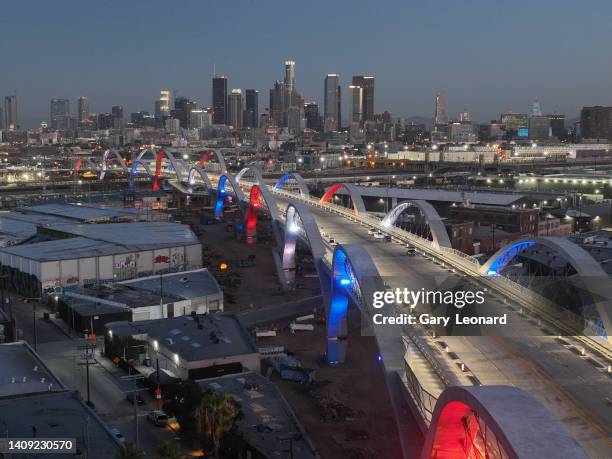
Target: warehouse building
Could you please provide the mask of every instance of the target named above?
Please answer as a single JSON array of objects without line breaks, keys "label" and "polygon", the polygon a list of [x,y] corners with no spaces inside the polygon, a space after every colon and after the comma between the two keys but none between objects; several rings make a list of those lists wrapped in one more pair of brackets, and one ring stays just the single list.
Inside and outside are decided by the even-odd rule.
[{"label": "warehouse building", "polygon": [[9,276],[11,284],[22,294],[32,297],[74,289],[80,286],[86,286],[164,273],[200,268],[202,262],[201,245],[195,234],[185,225],[163,222],[131,222],[125,223],[90,224],[56,223],[37,228],[37,235],[48,240],[0,248],[0,265]]},{"label": "warehouse building", "polygon": [[74,291],[66,291],[58,300],[58,309],[64,321],[77,331],[84,333],[92,331],[96,334],[104,333],[106,324],[110,322],[123,321],[141,321],[190,315],[194,313],[199,315],[223,310],[223,293],[214,277],[206,268],[189,271],[151,276],[139,279],[110,284],[101,284],[86,288],[79,288]]},{"label": "warehouse building", "polygon": [[105,343],[105,355],[112,359],[121,358],[135,367],[149,367],[159,365],[168,375],[185,380],[189,379],[196,380],[242,372],[248,370],[260,372],[260,357],[251,337],[235,315],[220,313],[215,314],[182,316],[173,318],[135,322],[114,322],[106,324]]}]

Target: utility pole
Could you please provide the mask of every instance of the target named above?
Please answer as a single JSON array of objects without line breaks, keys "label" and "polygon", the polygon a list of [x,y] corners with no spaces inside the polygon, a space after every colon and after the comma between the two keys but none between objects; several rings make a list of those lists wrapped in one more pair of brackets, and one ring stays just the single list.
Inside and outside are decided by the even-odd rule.
[{"label": "utility pole", "polygon": [[94,404],[91,402],[90,385],[90,372],[89,368],[91,360],[95,360],[95,350],[98,344],[94,342],[85,342],[85,344],[77,346],[78,351],[83,349],[84,353],[82,357],[85,359],[85,362],[77,364],[81,366],[84,365],[86,366],[86,381],[87,399],[86,404],[92,408],[94,408]]},{"label": "utility pole", "polygon": [[133,389],[129,392],[133,393],[134,419],[134,432],[135,443],[136,448],[139,448],[139,437],[138,414],[138,392],[146,390],[147,389],[137,389],[137,381],[145,379],[143,374],[137,374],[125,376],[118,378],[122,381],[133,381]]}]

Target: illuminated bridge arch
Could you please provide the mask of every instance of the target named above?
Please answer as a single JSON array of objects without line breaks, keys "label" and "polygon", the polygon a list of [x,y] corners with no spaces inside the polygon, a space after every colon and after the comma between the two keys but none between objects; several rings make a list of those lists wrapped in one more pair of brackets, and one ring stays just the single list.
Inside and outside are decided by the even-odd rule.
[{"label": "illuminated bridge arch", "polygon": [[493,276],[498,274],[521,252],[533,246],[539,245],[547,247],[564,258],[577,272],[590,294],[597,299],[595,304],[601,320],[610,341],[612,333],[612,286],[607,274],[601,266],[590,254],[580,247],[567,239],[559,237],[530,237],[519,239],[510,243],[493,254],[481,268],[481,275]]},{"label": "illuminated bridge arch", "polygon": [[[215,218],[221,218],[223,210],[225,199],[229,194],[233,194],[237,202],[241,209],[243,204],[246,200],[245,196],[239,185],[230,174],[223,174],[219,179],[217,186],[217,197],[215,205]],[[226,187],[228,181],[232,189],[231,193]]]},{"label": "illuminated bridge arch", "polygon": [[155,168],[155,178],[153,186],[153,190],[159,190],[159,180],[162,176],[162,161],[164,157],[169,161],[172,167],[172,171],[176,176],[178,181],[182,180],[184,174],[186,173],[185,168],[173,155],[173,154],[164,150],[159,150],[156,155]]},{"label": "illuminated bridge arch", "polygon": [[188,183],[190,187],[196,185],[196,177],[198,174],[204,183],[208,190],[213,191],[214,189],[210,179],[207,174],[205,170],[196,167],[192,167],[189,171],[188,176]]},{"label": "illuminated bridge arch", "polygon": [[438,250],[442,247],[451,247],[452,245],[443,222],[435,208],[429,202],[422,200],[408,200],[400,203],[393,207],[383,219],[381,225],[385,228],[389,228],[393,226],[402,212],[410,206],[415,206],[422,212],[429,226],[432,235],[434,247]]},{"label": "illuminated bridge arch", "polygon": [[200,168],[205,169],[207,163],[211,158],[216,157],[221,169],[220,173],[224,174],[227,173],[227,169],[225,161],[223,154],[220,149],[216,148],[212,148],[203,152],[200,158],[196,164],[196,166]]},{"label": "illuminated bridge arch", "polygon": [[533,458],[553,458],[586,459],[587,455],[558,419],[537,400],[527,393],[515,387],[503,386],[476,386],[472,387],[453,386],[446,388],[437,401],[420,459],[502,458],[514,459]]},{"label": "illuminated bridge arch", "polygon": [[90,170],[96,170],[99,168],[88,158],[79,158],[75,163],[75,172],[77,173],[82,172],[84,164]]},{"label": "illuminated bridge arch", "polygon": [[332,262],[331,297],[327,311],[327,351],[326,356],[328,364],[339,364],[345,362],[348,333],[347,318],[348,307],[351,300],[359,307],[362,313],[369,316],[374,310],[372,304],[375,291],[385,291],[383,282],[377,269],[372,259],[362,245],[352,244],[337,245],[334,250]]},{"label": "illuminated bridge arch", "polygon": [[105,177],[108,167],[108,163],[112,158],[116,159],[119,163],[123,171],[128,172],[129,169],[124,159],[118,151],[109,149],[104,152],[102,160],[100,176],[101,181]]},{"label": "illuminated bridge arch", "polygon": [[253,185],[250,191],[248,204],[245,213],[245,229],[246,241],[250,244],[254,242],[256,237],[256,230],[259,210],[265,206],[269,211],[272,221],[273,229],[278,243],[282,242],[280,236],[278,229],[280,222],[280,215],[277,203],[274,197],[267,187],[268,186]]},{"label": "illuminated bridge arch", "polygon": [[365,206],[361,195],[358,190],[354,185],[347,183],[336,183],[329,187],[320,200],[320,204],[327,204],[340,188],[344,188],[348,193],[350,197],[353,204],[353,213],[357,215],[365,215],[366,213]]},{"label": "illuminated bridge arch", "polygon": [[255,183],[260,185],[264,184],[262,175],[260,169],[253,165],[248,165],[242,169],[236,174],[235,179],[237,183],[240,183],[242,179],[247,173],[251,173],[255,179]]},{"label": "illuminated bridge arch", "polygon": [[297,183],[298,188],[301,196],[306,197],[310,197],[310,192],[308,188],[307,184],[303,177],[299,174],[295,172],[291,172],[281,177],[277,183],[274,187],[275,190],[281,190],[286,181],[290,179],[294,179]]},{"label": "illuminated bridge arch", "polygon": [[281,264],[285,286],[289,287],[295,284],[296,258],[296,247],[298,238],[302,239],[309,247],[311,251],[315,267],[320,281],[323,296],[326,303],[329,296],[329,283],[326,282],[322,272],[322,266],[326,253],[326,249],[317,224],[308,207],[302,204],[290,203],[286,210],[285,226],[281,258]]}]

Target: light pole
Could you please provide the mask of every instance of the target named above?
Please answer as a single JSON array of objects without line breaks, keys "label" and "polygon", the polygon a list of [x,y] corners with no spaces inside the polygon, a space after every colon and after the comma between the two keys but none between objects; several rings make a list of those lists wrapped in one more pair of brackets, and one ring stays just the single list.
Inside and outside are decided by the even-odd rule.
[{"label": "light pole", "polygon": [[32,317],[33,323],[34,343],[34,350],[37,351],[37,343],[38,339],[37,335],[36,318],[36,302],[40,301],[42,299],[39,297],[35,298],[25,298],[24,301],[26,303],[31,301],[32,303]]}]

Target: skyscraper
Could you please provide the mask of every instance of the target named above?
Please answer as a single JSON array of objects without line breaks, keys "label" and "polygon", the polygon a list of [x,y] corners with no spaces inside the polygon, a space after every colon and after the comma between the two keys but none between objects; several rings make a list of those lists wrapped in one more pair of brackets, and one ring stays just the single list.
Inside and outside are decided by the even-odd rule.
[{"label": "skyscraper", "polygon": [[541,104],[538,98],[534,98],[532,104],[531,116],[533,117],[538,116],[542,116]]},{"label": "skyscraper", "polygon": [[309,102],[304,105],[304,110],[306,122],[306,127],[313,130],[317,131],[321,131],[321,119],[319,113],[319,109],[318,105],[314,102]]},{"label": "skyscraper", "polygon": [[78,120],[79,124],[84,123],[82,122],[89,118],[89,105],[88,98],[83,96],[78,98]]},{"label": "skyscraper", "polygon": [[116,105],[118,106],[112,106],[111,108],[112,122],[112,127],[115,129],[122,129],[124,126],[124,117],[123,108],[124,107]]},{"label": "skyscraper", "polygon": [[228,82],[227,77],[223,76],[213,77],[212,88],[212,95],[213,117],[213,124],[228,124],[228,101],[227,86]]},{"label": "skyscraper", "polygon": [[583,107],[581,111],[581,117],[580,122],[582,139],[606,139],[612,142],[612,107],[596,106],[590,107]]},{"label": "skyscraper", "polygon": [[228,117],[227,124],[237,129],[242,128],[243,122],[243,102],[242,91],[239,89],[233,89],[230,94],[228,100]]},{"label": "skyscraper", "polygon": [[340,126],[340,95],[339,76],[336,74],[329,74],[325,77],[324,90],[324,131],[329,132],[338,131]]},{"label": "skyscraper", "polygon": [[441,93],[436,94],[435,117],[435,125],[448,125],[448,117],[446,107],[446,103],[445,96]]},{"label": "skyscraper", "polygon": [[246,127],[255,128],[259,127],[259,120],[258,101],[259,91],[252,89],[247,89],[245,92],[245,102],[246,104],[244,120],[244,126]]},{"label": "skyscraper", "polygon": [[567,130],[565,127],[565,115],[561,114],[554,113],[546,115],[549,118],[550,122],[551,133],[553,137],[557,138],[559,140],[565,140],[567,137]]},{"label": "skyscraper", "polygon": [[166,118],[170,116],[170,104],[171,94],[169,90],[161,90],[159,98],[155,104],[155,119],[160,123]]},{"label": "skyscraper", "polygon": [[368,121],[374,119],[374,76],[361,76],[357,75],[352,77],[352,85],[361,87],[363,92],[362,99],[362,121]]},{"label": "skyscraper", "polygon": [[65,130],[69,129],[69,125],[70,105],[68,99],[51,99],[50,104],[50,120],[52,129],[61,130]]},{"label": "skyscraper", "polygon": [[269,103],[270,117],[276,126],[285,126],[285,121],[286,108],[287,106],[286,101],[287,93],[284,82],[280,81],[276,81],[274,84],[274,88],[270,90],[270,99]]},{"label": "skyscraper", "polygon": [[15,131],[19,129],[18,117],[17,102],[17,96],[15,95],[5,96],[4,103],[4,124],[5,130],[10,131]]},{"label": "skyscraper", "polygon": [[349,87],[349,91],[351,98],[351,121],[354,123],[359,123],[363,121],[363,89],[361,86],[351,85]]},{"label": "skyscraper", "polygon": [[284,81],[286,89],[291,97],[295,88],[295,61],[285,61],[285,79]]},{"label": "skyscraper", "polygon": [[180,96],[175,98],[174,110],[171,110],[171,116],[176,119],[179,119],[180,127],[186,129],[190,121],[191,111],[197,109],[197,104],[185,97]]}]

